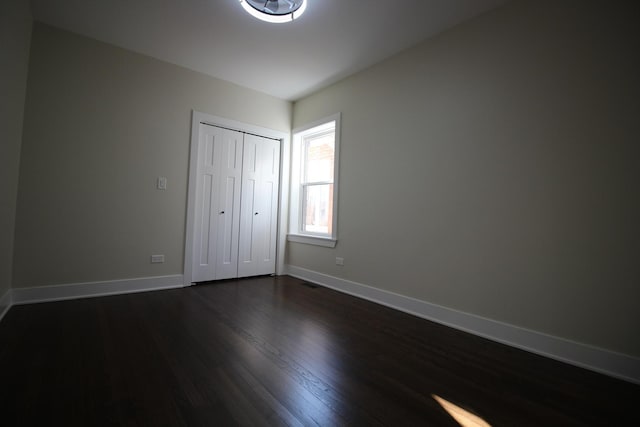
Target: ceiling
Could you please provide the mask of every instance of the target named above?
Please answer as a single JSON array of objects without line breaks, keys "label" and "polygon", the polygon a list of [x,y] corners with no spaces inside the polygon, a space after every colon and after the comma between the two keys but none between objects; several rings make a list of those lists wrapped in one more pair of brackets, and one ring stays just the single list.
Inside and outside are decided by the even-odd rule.
[{"label": "ceiling", "polygon": [[505,2],[505,0],[309,0],[307,10],[299,20],[284,24],[273,24],[260,21],[247,14],[237,0],[31,0],[33,16],[36,20],[216,77],[287,100],[296,100],[392,55],[442,31]]}]

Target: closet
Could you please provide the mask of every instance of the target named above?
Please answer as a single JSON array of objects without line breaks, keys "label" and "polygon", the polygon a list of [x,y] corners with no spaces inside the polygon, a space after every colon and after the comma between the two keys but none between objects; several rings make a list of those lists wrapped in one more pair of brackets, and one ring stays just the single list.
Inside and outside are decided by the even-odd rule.
[{"label": "closet", "polygon": [[193,248],[192,282],[197,282],[275,273],[277,226],[280,141],[207,124],[200,123],[199,128],[196,180],[195,213]]}]

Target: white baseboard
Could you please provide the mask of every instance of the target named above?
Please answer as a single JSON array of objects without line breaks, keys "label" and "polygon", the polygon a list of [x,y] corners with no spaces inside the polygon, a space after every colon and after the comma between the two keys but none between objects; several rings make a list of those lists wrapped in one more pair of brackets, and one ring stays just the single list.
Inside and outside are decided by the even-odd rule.
[{"label": "white baseboard", "polygon": [[11,290],[9,290],[1,297],[0,298],[0,322],[4,316],[8,311],[12,304],[12,294]]},{"label": "white baseboard", "polygon": [[13,288],[11,292],[11,298],[14,305],[93,297],[149,291],[184,287],[183,280],[183,275],[171,275],[167,276],[162,276],[106,281],[70,284],[24,288]]},{"label": "white baseboard", "polygon": [[454,328],[492,340],[577,366],[635,383],[640,384],[640,359],[627,355],[595,347],[512,325],[441,306],[355,282],[294,266],[288,264],[285,270],[289,275],[368,300]]}]

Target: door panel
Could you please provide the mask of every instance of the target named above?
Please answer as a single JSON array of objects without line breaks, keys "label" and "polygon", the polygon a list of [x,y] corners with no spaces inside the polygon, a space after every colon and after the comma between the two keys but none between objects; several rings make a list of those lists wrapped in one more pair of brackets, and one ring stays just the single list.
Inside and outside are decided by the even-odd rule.
[{"label": "door panel", "polygon": [[218,198],[220,202],[220,210],[218,214],[218,227],[220,235],[217,240],[217,259],[215,273],[215,279],[237,278],[238,243],[240,204],[241,179],[242,169],[241,165],[243,144],[243,134],[239,132],[221,129],[223,134],[222,159],[228,160],[221,165],[220,171],[219,190]]},{"label": "door panel", "polygon": [[278,141],[246,134],[243,163],[243,185],[240,239],[240,255],[238,267],[238,277],[266,274],[275,273],[275,245],[277,229],[276,225],[279,172],[279,161],[280,145]]},{"label": "door panel", "polygon": [[262,247],[259,266],[256,271],[256,274],[270,274],[275,272],[277,229],[278,203],[279,175],[280,151],[280,145],[278,141],[263,139],[262,149],[260,154],[261,162],[261,175],[262,187],[261,191],[262,217],[261,231],[262,237],[261,241]]},{"label": "door panel", "polygon": [[222,135],[216,128],[200,125],[200,131],[198,151],[196,196],[196,216],[194,226],[194,248],[192,281],[201,281],[212,280],[215,276],[217,228],[214,219],[218,211],[218,204],[214,196],[215,185],[218,181],[218,169],[215,164],[220,155]]},{"label": "door panel", "polygon": [[259,184],[259,179],[256,160],[258,147],[256,138],[245,134],[243,161],[241,217],[241,222],[239,246],[239,254],[238,273],[239,277],[245,277],[254,275],[253,271],[255,267],[255,252],[254,247],[256,238],[255,231],[255,222],[259,213],[259,208],[257,205],[256,191]]},{"label": "door panel", "polygon": [[236,277],[237,273],[237,256],[239,224],[239,197],[241,181],[242,133],[201,124],[198,152],[196,200],[196,215],[194,231],[194,258],[192,278],[194,282]]}]

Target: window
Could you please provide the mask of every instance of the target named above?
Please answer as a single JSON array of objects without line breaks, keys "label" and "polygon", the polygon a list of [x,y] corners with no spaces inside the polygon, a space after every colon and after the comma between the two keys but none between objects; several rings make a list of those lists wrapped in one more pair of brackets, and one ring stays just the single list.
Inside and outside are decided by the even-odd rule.
[{"label": "window", "polygon": [[305,243],[334,247],[336,243],[338,164],[340,115],[337,114],[304,127],[294,130],[292,154],[292,174],[290,232],[287,240]]}]

